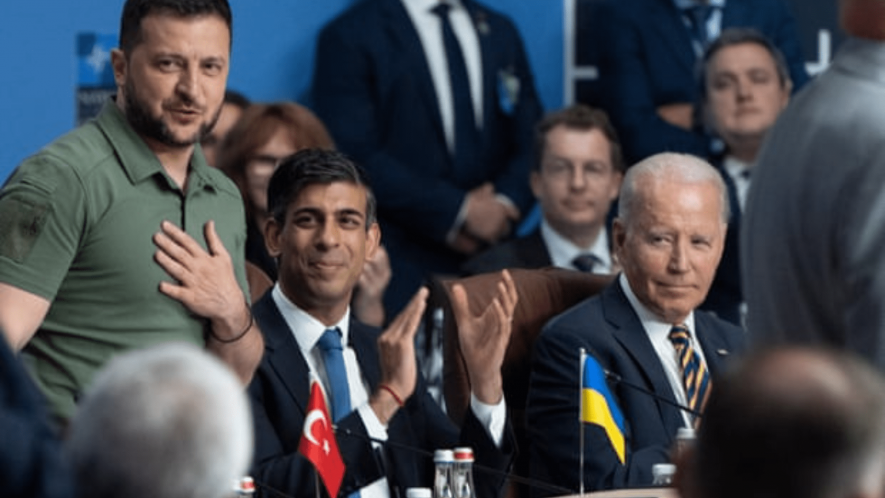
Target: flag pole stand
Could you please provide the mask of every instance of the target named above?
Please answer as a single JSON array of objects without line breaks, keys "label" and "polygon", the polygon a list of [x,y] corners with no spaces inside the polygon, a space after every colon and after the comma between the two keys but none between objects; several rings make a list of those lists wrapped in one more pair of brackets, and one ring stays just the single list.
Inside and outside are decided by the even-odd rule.
[{"label": "flag pole stand", "polygon": [[578,421],[579,425],[579,495],[583,498],[585,493],[584,478],[584,433],[583,398],[583,387],[584,367],[586,352],[584,348],[579,348],[579,362],[580,360],[578,381],[579,413]]},{"label": "flag pole stand", "polygon": [[[315,498],[321,498],[320,481],[318,470],[314,469],[315,487]],[[332,498],[336,498],[334,497],[329,497]]]}]

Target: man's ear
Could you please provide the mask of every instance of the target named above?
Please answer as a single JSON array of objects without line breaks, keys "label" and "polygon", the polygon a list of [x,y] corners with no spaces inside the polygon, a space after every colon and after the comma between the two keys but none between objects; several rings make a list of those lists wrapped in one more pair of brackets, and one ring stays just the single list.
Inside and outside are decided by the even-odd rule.
[{"label": "man's ear", "polygon": [[124,87],[127,76],[128,62],[124,52],[120,49],[111,49],[110,57],[116,85],[119,88]]},{"label": "man's ear", "polygon": [[536,200],[540,198],[540,194],[542,190],[542,181],[539,170],[533,170],[530,174],[530,187]]},{"label": "man's ear", "polygon": [[368,260],[373,258],[380,244],[381,236],[381,230],[379,225],[377,222],[373,222],[367,230],[366,260]]},{"label": "man's ear", "polygon": [[269,255],[274,258],[280,257],[281,251],[281,240],[282,227],[273,216],[265,223],[264,236],[265,245]]}]

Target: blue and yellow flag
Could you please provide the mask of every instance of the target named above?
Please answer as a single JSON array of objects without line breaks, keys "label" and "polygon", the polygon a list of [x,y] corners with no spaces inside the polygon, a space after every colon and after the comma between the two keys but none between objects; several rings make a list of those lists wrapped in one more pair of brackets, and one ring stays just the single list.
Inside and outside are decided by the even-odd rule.
[{"label": "blue and yellow flag", "polygon": [[586,355],[582,359],[582,378],[580,420],[585,423],[594,424],[602,428],[606,433],[611,444],[621,463],[625,464],[625,451],[624,418],[617,404],[606,383],[604,373],[598,362],[592,356]]}]

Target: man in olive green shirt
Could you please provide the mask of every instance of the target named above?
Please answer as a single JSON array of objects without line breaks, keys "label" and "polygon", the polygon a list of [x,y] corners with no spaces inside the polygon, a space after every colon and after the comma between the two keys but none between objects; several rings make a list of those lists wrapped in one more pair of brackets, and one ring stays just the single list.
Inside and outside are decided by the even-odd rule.
[{"label": "man in olive green shirt", "polygon": [[0,325],[13,347],[20,350],[57,417],[64,421],[74,413],[76,400],[94,374],[114,353],[167,341],[185,341],[203,345],[230,365],[245,383],[250,379],[264,345],[246,302],[243,250],[246,229],[242,204],[235,186],[217,171],[208,167],[196,143],[214,124],[223,99],[231,44],[231,14],[226,0],[127,0],[123,11],[119,49],[111,53],[118,93],[96,120],[64,136],[21,164],[0,192]]}]

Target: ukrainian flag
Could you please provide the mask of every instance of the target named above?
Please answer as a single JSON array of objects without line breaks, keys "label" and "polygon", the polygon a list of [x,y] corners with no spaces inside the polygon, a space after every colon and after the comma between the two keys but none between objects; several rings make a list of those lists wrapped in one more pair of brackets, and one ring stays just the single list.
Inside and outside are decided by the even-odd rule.
[{"label": "ukrainian flag", "polygon": [[602,428],[606,433],[611,444],[621,463],[625,464],[624,418],[613,396],[608,388],[603,370],[593,356],[583,355],[582,360],[582,373],[580,419],[585,423],[594,424]]}]

